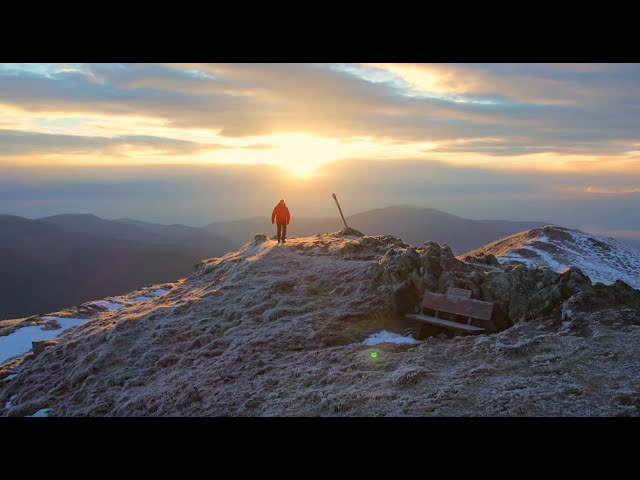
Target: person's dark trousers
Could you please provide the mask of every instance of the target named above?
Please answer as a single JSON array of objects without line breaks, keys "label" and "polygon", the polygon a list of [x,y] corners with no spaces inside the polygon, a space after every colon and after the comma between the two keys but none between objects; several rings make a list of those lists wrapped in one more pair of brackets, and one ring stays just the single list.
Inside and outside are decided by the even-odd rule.
[{"label": "person's dark trousers", "polygon": [[286,236],[287,224],[285,223],[277,223],[277,230],[278,242],[285,242]]}]

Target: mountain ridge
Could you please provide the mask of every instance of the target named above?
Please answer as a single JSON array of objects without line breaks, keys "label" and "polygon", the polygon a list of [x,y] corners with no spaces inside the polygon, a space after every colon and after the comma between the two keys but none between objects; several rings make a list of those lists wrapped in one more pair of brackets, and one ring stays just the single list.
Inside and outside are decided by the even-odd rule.
[{"label": "mountain ridge", "polygon": [[622,280],[636,289],[640,289],[640,251],[624,244],[610,237],[605,237],[555,225],[547,225],[511,235],[457,257],[467,259],[492,255],[502,264],[522,264],[530,267],[547,266],[560,273],[571,266],[577,266],[594,281],[610,284],[617,280]]}]

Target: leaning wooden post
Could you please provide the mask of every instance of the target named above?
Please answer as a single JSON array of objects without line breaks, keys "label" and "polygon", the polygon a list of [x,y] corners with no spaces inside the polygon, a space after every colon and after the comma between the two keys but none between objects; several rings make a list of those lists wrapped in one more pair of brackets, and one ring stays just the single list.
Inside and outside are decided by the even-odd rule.
[{"label": "leaning wooden post", "polygon": [[334,192],[333,195],[332,195],[338,208],[343,221],[345,226],[345,228],[349,228],[347,225],[346,221],[342,212],[340,205],[336,196]]}]

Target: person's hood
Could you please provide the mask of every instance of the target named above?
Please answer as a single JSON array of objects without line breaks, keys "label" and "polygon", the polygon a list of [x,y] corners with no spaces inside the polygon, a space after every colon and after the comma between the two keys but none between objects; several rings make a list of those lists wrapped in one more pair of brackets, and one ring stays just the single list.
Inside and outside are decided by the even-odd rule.
[{"label": "person's hood", "polygon": [[286,206],[285,202],[283,201],[285,200],[281,200],[278,204],[278,206]]}]

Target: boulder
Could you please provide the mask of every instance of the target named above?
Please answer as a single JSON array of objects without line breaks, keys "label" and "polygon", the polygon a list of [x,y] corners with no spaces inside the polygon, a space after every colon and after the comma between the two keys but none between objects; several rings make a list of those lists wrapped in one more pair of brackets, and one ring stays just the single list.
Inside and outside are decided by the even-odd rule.
[{"label": "boulder", "polygon": [[418,311],[421,302],[422,292],[418,289],[409,281],[405,281],[393,290],[391,300],[394,311],[399,314],[415,313]]},{"label": "boulder", "polygon": [[32,341],[32,348],[34,357],[38,355],[43,352],[46,348],[53,346],[57,344],[57,340],[45,340],[41,341]]},{"label": "boulder", "polygon": [[470,255],[465,257],[464,260],[465,262],[477,264],[486,265],[498,268],[501,266],[497,258],[492,254],[486,254],[481,253],[480,255],[476,256],[472,256]]},{"label": "boulder", "polygon": [[347,227],[336,234],[337,236],[342,237],[349,236],[364,237],[365,235],[361,232],[350,227]]}]

